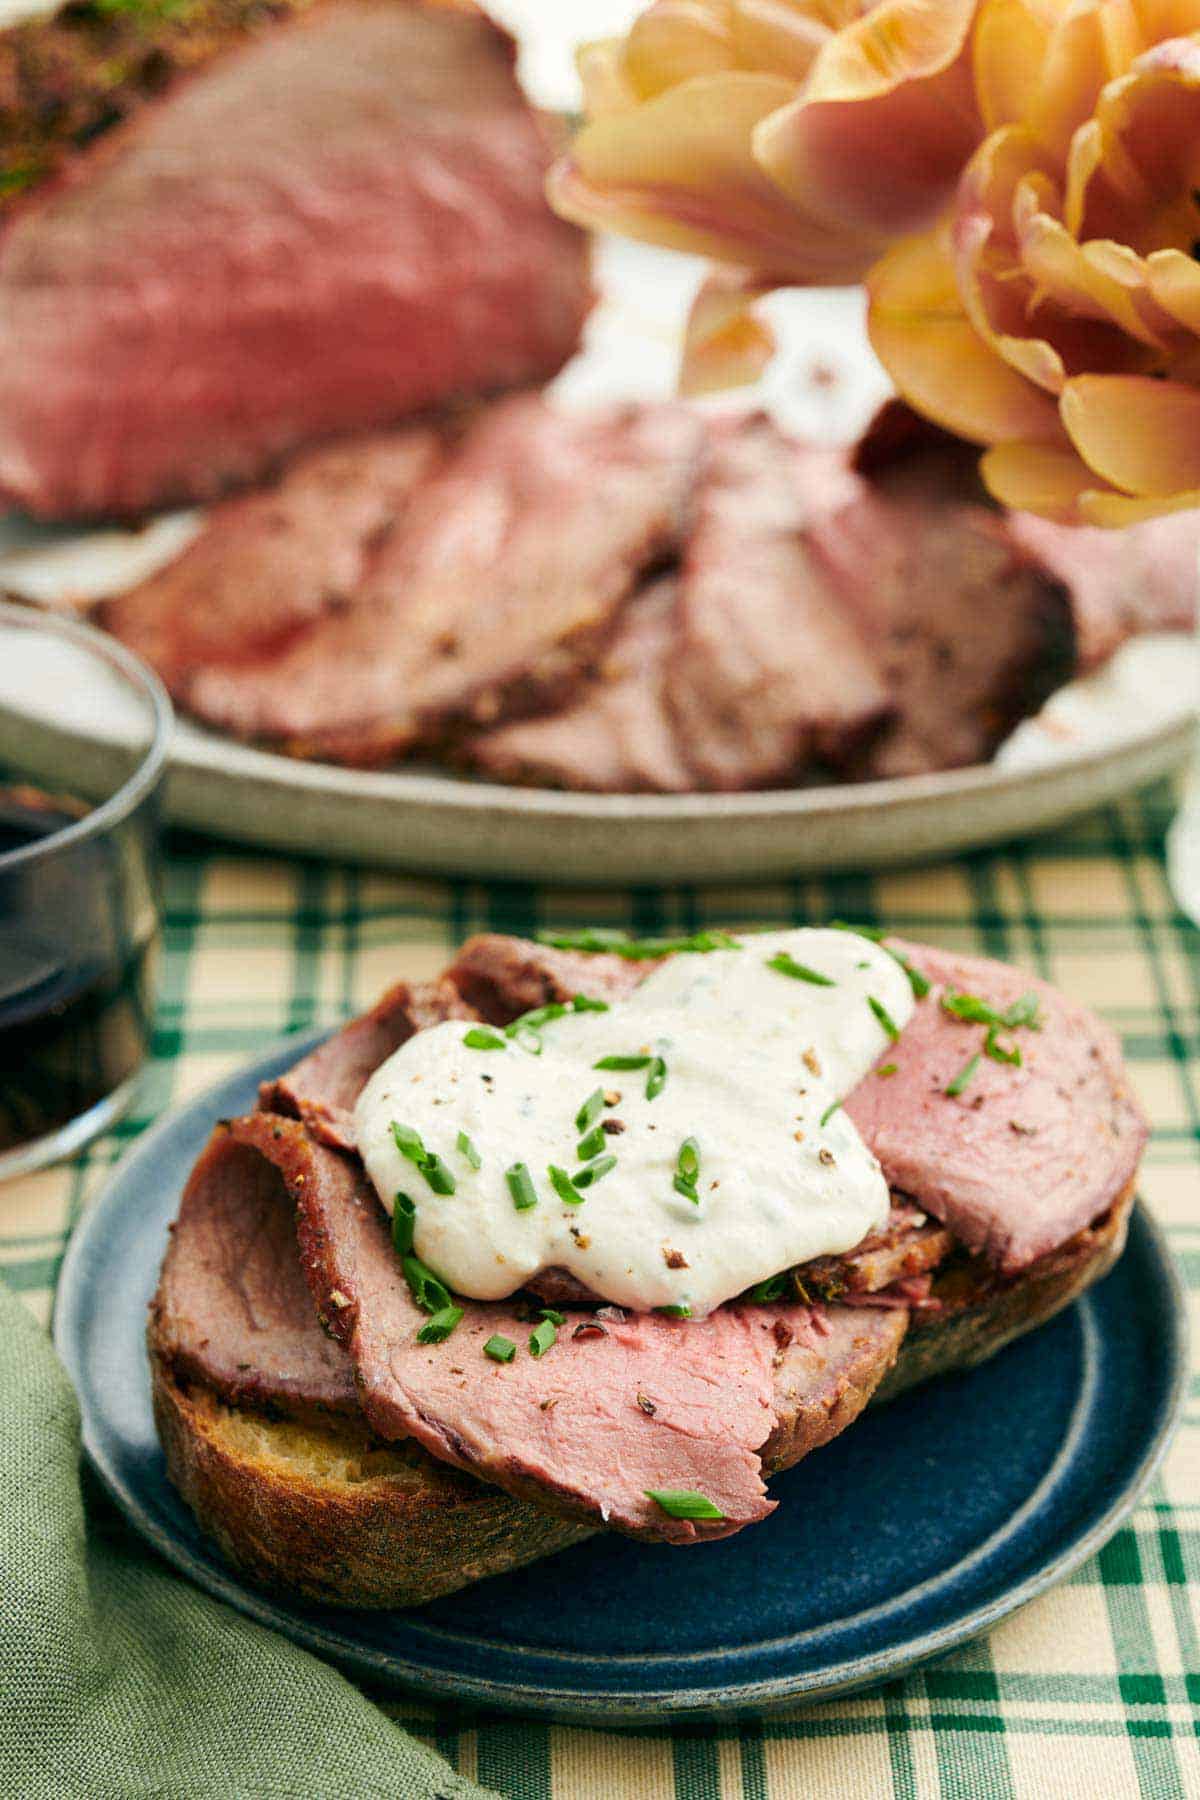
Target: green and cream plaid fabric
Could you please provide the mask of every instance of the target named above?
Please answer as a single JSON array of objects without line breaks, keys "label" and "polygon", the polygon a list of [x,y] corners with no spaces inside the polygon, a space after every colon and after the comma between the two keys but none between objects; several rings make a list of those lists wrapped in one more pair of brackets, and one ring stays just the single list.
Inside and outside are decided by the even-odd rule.
[{"label": "green and cream plaid fabric", "polygon": [[[427,880],[229,853],[191,840],[173,842],[168,871],[164,967],[154,1051],[135,1112],[114,1135],[71,1163],[0,1188],[0,1269],[46,1320],[65,1239],[113,1160],[140,1128],[286,1032],[341,1019],[369,1003],[390,980],[434,974],[469,932],[605,923],[651,932],[818,921],[830,915],[883,924],[927,941],[990,953],[1034,968],[1106,1016],[1122,1033],[1133,1076],[1155,1126],[1142,1192],[1169,1232],[1194,1299],[1200,1288],[1200,935],[1172,909],[1160,851],[1172,796],[1161,788],[1085,820],[1054,838],[913,872],[758,887],[595,893]],[[1131,1522],[1077,1577],[951,1660],[870,1695],[711,1731],[604,1734],[389,1702],[393,1716],[437,1745],[462,1771],[520,1800],[836,1800],[896,1796],[949,1800],[1091,1800],[1140,1795],[1146,1800],[1200,1800],[1200,1390],[1194,1384],[1184,1425],[1166,1465]]]}]

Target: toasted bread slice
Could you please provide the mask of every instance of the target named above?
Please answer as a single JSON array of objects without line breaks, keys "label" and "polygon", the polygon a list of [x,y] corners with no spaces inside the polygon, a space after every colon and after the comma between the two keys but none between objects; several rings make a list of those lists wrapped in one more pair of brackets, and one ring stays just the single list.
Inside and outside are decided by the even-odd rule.
[{"label": "toasted bread slice", "polygon": [[[152,1320],[150,1345],[155,1416],[171,1480],[229,1560],[256,1584],[346,1607],[407,1608],[579,1542],[591,1530],[440,1463],[413,1444],[380,1445],[363,1426],[341,1418],[322,1425],[281,1420],[226,1405],[206,1386],[178,1379],[156,1348]],[[1016,1280],[1004,1284],[982,1281],[977,1264],[953,1265],[936,1285],[943,1311],[913,1314],[906,1334],[896,1314],[896,1360],[875,1391],[851,1377],[834,1397],[788,1406],[787,1380],[780,1384],[780,1422],[764,1452],[764,1468],[774,1474],[836,1434],[871,1401],[886,1400],[933,1376],[977,1364],[1048,1319],[1108,1272],[1122,1250],[1135,1194],[1131,1183],[1104,1217]]]}]

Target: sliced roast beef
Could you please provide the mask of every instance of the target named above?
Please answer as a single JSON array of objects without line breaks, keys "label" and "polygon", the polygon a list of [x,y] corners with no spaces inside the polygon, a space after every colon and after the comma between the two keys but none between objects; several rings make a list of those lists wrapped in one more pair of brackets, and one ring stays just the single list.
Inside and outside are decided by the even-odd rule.
[{"label": "sliced roast beef", "polygon": [[[896,1064],[894,1075],[870,1074],[846,1101],[846,1109],[882,1165],[889,1185],[1006,1273],[1014,1273],[1069,1239],[1107,1210],[1134,1175],[1147,1137],[1146,1123],[1125,1075],[1118,1041],[1103,1022],[1044,982],[996,961],[897,942],[894,947],[911,958],[933,985],[881,1065]],[[486,936],[470,940],[448,974],[487,1016],[501,1023],[542,999],[567,997],[574,990],[619,996],[635,987],[652,964],[550,948],[516,939]],[[947,983],[1002,1011],[1029,992],[1037,995],[1041,1029],[999,1034],[1001,1047],[1020,1049],[1021,1065],[999,1062],[984,1054],[985,1026],[967,1024],[945,1011],[939,1000]],[[980,1056],[972,1079],[957,1098],[943,1092],[976,1053]]]},{"label": "sliced roast beef", "polygon": [[1075,648],[1069,599],[1063,586],[1024,550],[1004,517],[987,507],[948,496],[941,485],[935,456],[894,482],[861,483],[854,499],[814,523],[806,536],[811,551],[848,615],[856,620],[894,704],[896,716],[864,747],[854,763],[854,774],[876,778],[912,775],[986,761],[1020,720],[1034,712],[1075,670]]},{"label": "sliced roast beef", "polygon": [[1197,561],[1200,556],[1200,512],[1189,511],[1168,515],[1117,531],[1062,525],[1019,512],[1009,516],[1014,539],[1063,583],[1071,598],[1081,668],[1089,670],[1104,662],[1130,637],[1147,632],[1193,630],[1196,618]]},{"label": "sliced roast beef", "polygon": [[[981,1253],[1004,1274],[1016,1273],[1061,1245],[1109,1209],[1134,1177],[1147,1136],[1146,1122],[1129,1088],[1115,1035],[1098,1019],[1047,984],[999,962],[916,946],[899,946],[934,985],[882,1062],[895,1073],[868,1075],[846,1102],[846,1110],[881,1163],[887,1181],[948,1226],[967,1248]],[[987,1026],[955,1018],[941,1003],[947,988],[972,996],[1001,1014],[1030,992],[1038,998],[1039,1028],[1001,1032],[999,1048],[1020,1053],[1020,1065],[998,1061],[986,1053]]]},{"label": "sliced roast beef", "polygon": [[497,933],[474,935],[461,948],[444,976],[488,1023],[503,1025],[549,1002],[568,1000],[579,993],[614,1002],[632,993],[655,962],[630,960],[614,954],[580,953]]},{"label": "sliced roast beef", "polygon": [[[653,1314],[624,1317],[569,1313],[552,1350],[538,1359],[522,1353],[505,1366],[483,1356],[483,1345],[497,1333],[524,1345],[529,1321],[509,1303],[469,1303],[451,1338],[429,1346],[416,1341],[425,1318],[410,1293],[381,1208],[356,1160],[317,1143],[299,1122],[259,1114],[231,1123],[230,1134],[278,1168],[296,1205],[301,1255],[320,1314],[351,1353],[368,1422],[383,1438],[412,1437],[435,1455],[512,1492],[577,1517],[636,1535],[678,1543],[726,1535],[772,1511],[761,1480],[764,1455],[791,1461],[849,1424],[893,1360],[906,1322],[901,1314],[817,1313],[806,1306],[722,1308],[705,1320],[673,1322]],[[721,1521],[673,1520],[647,1498],[648,1488],[691,1488],[709,1495],[725,1516]]]},{"label": "sliced roast beef", "polygon": [[252,478],[293,446],[335,433],[374,428],[437,402],[545,379],[573,352],[590,296],[583,235],[551,214],[542,192],[548,154],[539,122],[519,93],[510,38],[469,6],[416,0],[280,0],[268,8],[249,0],[142,9],[85,1],[0,36],[0,83],[5,109],[0,257],[0,492],[39,515],[134,514],[166,502],[211,497],[232,482]]},{"label": "sliced roast beef", "polygon": [[369,1076],[416,1031],[451,1018],[470,1018],[478,1016],[447,979],[423,984],[396,984],[374,1007],[333,1034],[283,1076],[260,1086],[260,1105],[262,1110],[302,1119],[317,1138],[334,1148],[354,1149],[353,1108]]},{"label": "sliced roast beef", "polygon": [[[1079,668],[1086,672],[1106,660],[1127,638],[1142,632],[1192,630],[1196,614],[1196,558],[1200,543],[1200,512],[1175,513],[1118,531],[1064,525],[1020,512],[1006,513],[1015,543],[1051,576],[1063,583],[1070,597]],[[989,503],[979,475],[979,450],[919,417],[904,402],[894,398],[881,407],[851,453],[851,468],[887,490],[979,505]]]},{"label": "sliced roast beef", "polygon": [[345,1350],[322,1331],[297,1253],[294,1208],[273,1164],[219,1126],[187,1183],[164,1263],[153,1310],[159,1347],[180,1376],[201,1380],[229,1402],[265,1406],[300,1418],[358,1411],[352,1363]]},{"label": "sliced roast beef", "polygon": [[443,467],[415,496],[403,521],[384,543],[352,608],[323,618],[280,655],[244,669],[210,668],[196,675],[189,704],[202,718],[245,736],[287,740],[295,748],[353,762],[388,761],[420,741],[437,740],[566,695],[598,654],[646,572],[677,551],[701,437],[700,421],[680,407],[626,408],[579,418],[556,411],[538,397],[523,395],[483,411]]},{"label": "sliced roast beef", "polygon": [[602,792],[687,791],[694,781],[681,756],[664,692],[676,644],[676,582],[663,577],[630,602],[602,662],[565,708],[546,715],[517,721],[471,738],[464,747],[466,760],[492,779]]},{"label": "sliced roast beef", "polygon": [[685,552],[678,598],[678,647],[668,675],[667,696],[682,750],[700,787],[734,790],[788,782],[814,758],[843,765],[893,711],[889,695],[860,633],[804,541],[804,527],[844,489],[845,471],[818,453],[804,453],[764,418],[756,417],[714,436],[696,503],[695,524]]},{"label": "sliced roast beef", "polygon": [[[853,1296],[876,1295],[913,1280],[925,1278],[948,1257],[955,1247],[952,1234],[903,1199],[893,1196],[890,1216],[884,1229],[865,1238],[855,1249],[840,1256],[814,1259],[796,1272],[804,1292],[814,1298],[833,1301]],[[911,1288],[894,1296],[904,1302],[917,1297]]]},{"label": "sliced roast beef", "polygon": [[105,606],[102,622],[155,668],[175,697],[186,704],[193,672],[211,666],[242,666],[272,654],[326,612],[336,613],[351,603],[363,581],[371,555],[401,515],[418,481],[429,471],[442,445],[437,432],[421,427],[323,448],[300,456],[274,486],[218,504],[205,518],[199,537],[164,570]]}]

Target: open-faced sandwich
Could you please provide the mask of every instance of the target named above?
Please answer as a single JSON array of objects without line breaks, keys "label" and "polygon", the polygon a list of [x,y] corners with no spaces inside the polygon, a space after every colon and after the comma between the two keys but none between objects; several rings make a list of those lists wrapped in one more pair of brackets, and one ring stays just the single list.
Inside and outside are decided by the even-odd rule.
[{"label": "open-faced sandwich", "polygon": [[1108,1270],[1122,1249],[1146,1128],[1109,1029],[1049,986],[1003,964],[833,927],[646,944],[599,932],[547,945],[491,935],[471,940],[439,981],[397,988],[264,1089],[256,1113],[221,1122],[188,1180],[148,1329],[157,1418],[172,1479],[222,1550],[254,1580],[347,1605],[410,1605],[528,1561],[602,1528],[676,1545],[729,1535],[774,1510],[764,1480],[843,1432],[869,1402],[986,1357],[1053,1314]]}]

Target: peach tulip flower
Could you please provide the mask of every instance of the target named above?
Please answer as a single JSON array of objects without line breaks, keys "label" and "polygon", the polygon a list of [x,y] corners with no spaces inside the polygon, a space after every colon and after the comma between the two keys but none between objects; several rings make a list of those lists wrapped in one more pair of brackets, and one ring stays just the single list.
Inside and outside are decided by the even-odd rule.
[{"label": "peach tulip flower", "polygon": [[1200,506],[1200,0],[884,0],[865,11],[838,0],[658,0],[622,40],[592,47],[582,55],[590,118],[551,180],[559,209],[588,223],[702,253],[736,269],[703,292],[690,337],[693,385],[712,386],[726,365],[744,375],[767,353],[738,306],[770,286],[867,281],[871,341],[901,394],[928,418],[985,447],[982,473],[998,500],[1049,515],[1119,525],[1164,509]]}]

